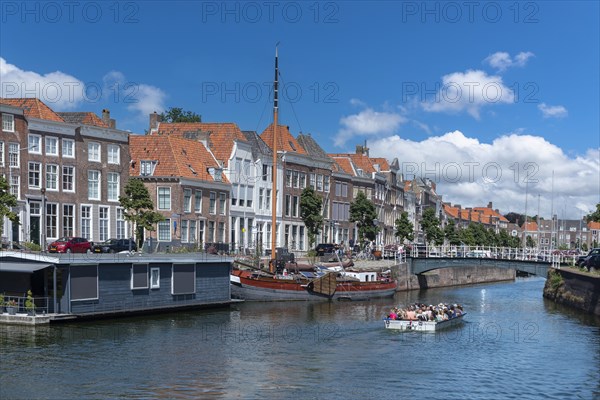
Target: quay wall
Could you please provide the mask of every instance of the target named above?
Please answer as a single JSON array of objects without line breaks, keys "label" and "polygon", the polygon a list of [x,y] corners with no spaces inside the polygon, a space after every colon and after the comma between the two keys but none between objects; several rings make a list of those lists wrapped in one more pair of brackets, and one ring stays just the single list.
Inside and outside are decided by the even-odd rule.
[{"label": "quay wall", "polygon": [[566,268],[564,269],[549,269],[547,278],[543,293],[544,297],[560,304],[600,316],[600,276],[575,270],[575,269]]},{"label": "quay wall", "polygon": [[397,290],[402,291],[464,285],[514,280],[516,276],[516,270],[494,267],[484,267],[480,266],[474,267],[464,267],[444,268],[430,271],[418,275],[410,274],[408,263],[398,264],[397,277],[398,283]]}]

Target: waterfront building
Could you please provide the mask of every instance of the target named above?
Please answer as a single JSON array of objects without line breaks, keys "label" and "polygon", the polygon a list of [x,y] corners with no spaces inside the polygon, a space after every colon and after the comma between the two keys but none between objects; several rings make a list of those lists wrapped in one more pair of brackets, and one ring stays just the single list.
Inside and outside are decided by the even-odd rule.
[{"label": "waterfront building", "polygon": [[6,221],[2,237],[9,242],[33,242],[45,249],[47,244],[62,236],[80,236],[92,241],[102,241],[112,238],[127,238],[127,224],[118,200],[128,179],[129,156],[128,141],[129,133],[116,128],[108,110],[103,110],[103,120],[91,112],[81,113],[56,113],[41,101],[35,98],[4,99],[0,100],[2,127],[0,133],[0,171],[10,183],[10,190],[18,199],[17,211],[21,224],[17,225]]}]

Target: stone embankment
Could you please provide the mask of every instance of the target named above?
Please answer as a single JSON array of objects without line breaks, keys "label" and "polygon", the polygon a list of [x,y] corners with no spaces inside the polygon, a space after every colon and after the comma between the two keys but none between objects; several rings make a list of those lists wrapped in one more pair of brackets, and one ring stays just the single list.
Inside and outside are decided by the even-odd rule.
[{"label": "stone embankment", "polygon": [[549,270],[543,293],[544,297],[557,303],[581,310],[591,314],[600,315],[600,275],[592,273],[583,272],[576,269],[567,268],[561,269],[553,269]]}]

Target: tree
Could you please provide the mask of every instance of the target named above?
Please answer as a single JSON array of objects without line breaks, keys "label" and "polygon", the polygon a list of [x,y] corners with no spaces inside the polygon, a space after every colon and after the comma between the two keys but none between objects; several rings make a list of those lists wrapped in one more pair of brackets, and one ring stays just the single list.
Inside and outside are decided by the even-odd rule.
[{"label": "tree", "polygon": [[322,198],[318,195],[316,193],[312,187],[306,187],[302,192],[300,202],[300,215],[306,227],[309,244],[309,248],[313,248],[316,238],[319,234],[323,225],[322,206]]},{"label": "tree", "polygon": [[431,208],[427,208],[423,213],[421,221],[421,226],[425,235],[426,242],[433,243],[437,245],[443,244],[444,237],[444,233],[440,227],[440,220],[436,216],[435,209]]},{"label": "tree", "polygon": [[596,206],[596,211],[587,215],[585,218],[587,223],[592,222],[600,222],[600,204],[599,202]]},{"label": "tree", "polygon": [[444,229],[444,235],[446,239],[449,243],[451,245],[460,245],[461,243],[460,239],[459,234],[457,231],[455,221],[452,219],[450,219]]},{"label": "tree", "polygon": [[18,225],[19,223],[19,217],[16,213],[12,211],[12,208],[17,206],[17,199],[14,195],[10,193],[9,189],[9,185],[4,177],[0,176],[0,234],[3,229],[4,217],[8,217],[11,222]]},{"label": "tree", "polygon": [[185,111],[181,108],[175,107],[170,107],[167,111],[160,114],[161,121],[169,123],[188,122],[201,122],[201,116],[191,111]]},{"label": "tree", "polygon": [[124,210],[124,218],[132,223],[135,228],[136,237],[139,249],[142,245],[143,232],[144,230],[154,231],[155,229],[153,225],[165,219],[162,215],[154,211],[154,205],[150,197],[148,190],[140,179],[134,178],[129,180],[125,188],[125,196],[120,196],[119,201]]},{"label": "tree", "polygon": [[527,235],[526,240],[526,247],[531,248],[535,247],[536,245],[536,243],[534,239],[529,235]]},{"label": "tree", "polygon": [[404,243],[405,240],[413,241],[414,237],[414,227],[412,223],[408,218],[408,212],[402,212],[400,218],[396,219],[395,224],[395,236],[399,238],[400,243]]},{"label": "tree", "polygon": [[363,192],[359,191],[354,201],[350,205],[350,222],[355,222],[358,229],[358,239],[362,247],[368,239],[370,241],[374,240],[380,228],[374,224],[374,220],[378,217],[377,216],[374,204],[369,200]]}]

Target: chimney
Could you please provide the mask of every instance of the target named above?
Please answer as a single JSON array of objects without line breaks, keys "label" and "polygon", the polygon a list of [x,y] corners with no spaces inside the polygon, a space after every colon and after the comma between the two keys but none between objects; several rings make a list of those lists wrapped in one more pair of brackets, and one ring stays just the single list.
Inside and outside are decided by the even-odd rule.
[{"label": "chimney", "polygon": [[149,134],[153,134],[154,133],[158,130],[158,126],[161,121],[161,118],[159,114],[155,111],[149,115]]},{"label": "chimney", "polygon": [[363,153],[363,146],[361,145],[356,145],[356,154],[358,154],[362,155]]},{"label": "chimney", "polygon": [[493,203],[490,201],[487,206],[488,209],[493,209]]}]

